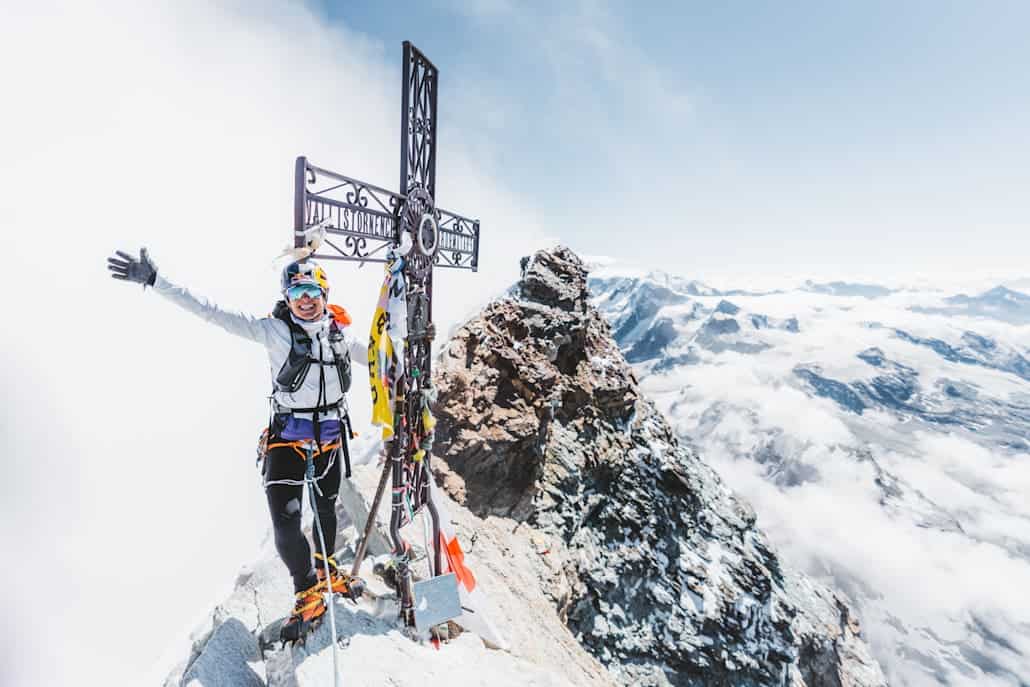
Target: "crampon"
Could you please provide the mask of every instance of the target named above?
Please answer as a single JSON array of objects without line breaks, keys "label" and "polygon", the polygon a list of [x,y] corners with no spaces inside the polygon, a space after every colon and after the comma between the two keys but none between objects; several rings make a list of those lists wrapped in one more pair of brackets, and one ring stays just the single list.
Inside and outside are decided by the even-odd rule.
[{"label": "crampon", "polygon": [[318,627],[321,622],[326,611],[326,607],[320,587],[321,582],[306,590],[296,594],[297,600],[291,616],[284,622],[280,629],[280,639],[282,643],[303,643],[308,634]]}]

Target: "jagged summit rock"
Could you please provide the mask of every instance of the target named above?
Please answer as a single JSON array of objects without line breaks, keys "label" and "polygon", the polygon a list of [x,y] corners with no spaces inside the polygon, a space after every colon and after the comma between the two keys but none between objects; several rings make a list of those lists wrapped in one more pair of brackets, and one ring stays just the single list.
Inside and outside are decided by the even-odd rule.
[{"label": "jagged summit rock", "polygon": [[562,247],[523,259],[522,278],[510,296],[493,302],[459,329],[442,352],[434,374],[438,388],[437,464],[445,490],[479,516],[513,519],[515,531],[527,530],[536,547],[541,583],[573,635],[625,685],[868,687],[886,684],[844,599],[783,566],[756,524],[756,516],[693,451],[679,443],[666,420],[639,391],[637,381],[602,316],[589,304],[586,266],[571,250]]},{"label": "jagged summit rock", "polygon": [[[636,379],[617,351],[606,324],[594,309],[586,307],[586,272],[580,259],[565,248],[551,253],[540,253],[523,263],[523,277],[518,286],[521,298],[497,300],[459,330],[441,356],[443,362],[436,380],[439,390],[437,455],[445,456],[452,472],[446,486],[476,513],[525,518],[535,511],[533,485],[540,479],[552,427],[583,426],[592,417],[612,418],[626,424],[637,402]],[[472,492],[464,492],[454,472],[477,485]]]},{"label": "jagged summit rock", "polygon": [[586,277],[587,273],[582,261],[568,249],[559,248],[553,252],[541,251],[534,255],[521,258],[521,277],[518,286],[523,301],[533,302],[567,311],[583,312],[586,308]]}]

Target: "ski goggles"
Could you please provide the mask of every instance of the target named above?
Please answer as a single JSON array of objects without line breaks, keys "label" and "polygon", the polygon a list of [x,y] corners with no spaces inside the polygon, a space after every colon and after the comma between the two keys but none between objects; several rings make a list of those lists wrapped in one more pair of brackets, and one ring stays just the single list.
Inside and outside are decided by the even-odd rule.
[{"label": "ski goggles", "polygon": [[303,283],[290,286],[286,292],[287,298],[291,301],[299,300],[305,295],[312,299],[316,299],[323,296],[322,290],[317,284],[307,283]]}]

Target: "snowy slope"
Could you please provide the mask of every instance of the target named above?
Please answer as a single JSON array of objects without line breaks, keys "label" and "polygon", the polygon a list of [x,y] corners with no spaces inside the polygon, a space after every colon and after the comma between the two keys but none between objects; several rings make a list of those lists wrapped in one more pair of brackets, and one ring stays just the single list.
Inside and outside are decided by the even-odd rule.
[{"label": "snowy slope", "polygon": [[[501,626],[511,646],[510,652],[489,648],[475,635],[465,632],[438,650],[407,638],[398,623],[395,596],[372,573],[372,555],[366,561],[361,574],[373,590],[383,595],[378,600],[336,601],[335,609],[342,685],[419,687],[428,683],[474,687],[569,686],[615,687],[603,667],[580,647],[557,618],[539,585],[535,568],[511,563],[537,558],[530,538],[479,520],[454,503],[449,505],[453,521],[468,554],[466,562],[490,597],[492,618]],[[289,578],[270,540],[259,559],[239,573],[233,594],[213,610],[182,649],[182,662],[165,678],[165,687],[321,687],[332,684],[332,654],[328,619],[293,653],[274,647],[262,647],[259,638],[263,630],[290,611],[293,597]],[[356,467],[353,482],[343,484],[338,512],[340,519],[340,560],[353,560],[356,531],[347,516],[346,503],[355,498],[370,503],[379,475],[378,465]],[[420,552],[419,542],[423,541],[420,521],[405,528],[404,535]],[[385,499],[379,522],[389,522],[389,499]],[[385,549],[374,542],[369,551],[381,556]]]},{"label": "snowy slope", "polygon": [[646,276],[617,276],[591,280],[592,300],[606,315],[624,353],[633,361],[643,388],[674,423],[678,433],[755,506],[759,521],[787,559],[848,594],[857,606],[873,648],[893,685],[1024,685],[1030,673],[1030,523],[1030,428],[1030,327],[1016,323],[1023,299],[999,288],[972,299],[935,292],[897,291],[840,283],[761,295],[695,295]]}]

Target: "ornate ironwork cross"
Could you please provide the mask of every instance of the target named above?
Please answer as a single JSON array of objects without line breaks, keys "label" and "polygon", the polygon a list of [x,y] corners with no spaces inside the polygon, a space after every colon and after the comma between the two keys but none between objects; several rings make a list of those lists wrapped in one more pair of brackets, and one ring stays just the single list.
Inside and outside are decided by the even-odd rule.
[{"label": "ornate ironwork cross", "polygon": [[389,446],[387,460],[352,570],[357,575],[388,476],[393,480],[391,528],[404,622],[414,624],[408,553],[410,549],[398,532],[409,517],[408,506],[416,511],[423,505],[429,509],[433,525],[433,575],[442,574],[438,514],[429,489],[430,455],[417,459],[420,439],[415,429],[431,387],[431,355],[427,329],[432,319],[432,274],[434,266],[478,270],[480,223],[435,205],[438,70],[410,41],[403,44],[400,181],[398,193],[311,164],[304,156],[296,158],[294,244],[299,248],[305,245],[307,230],[319,224],[327,233],[314,257],[324,260],[385,262],[387,249],[398,245],[407,233],[414,244],[404,263],[409,322],[404,377],[395,381],[395,435]]}]

